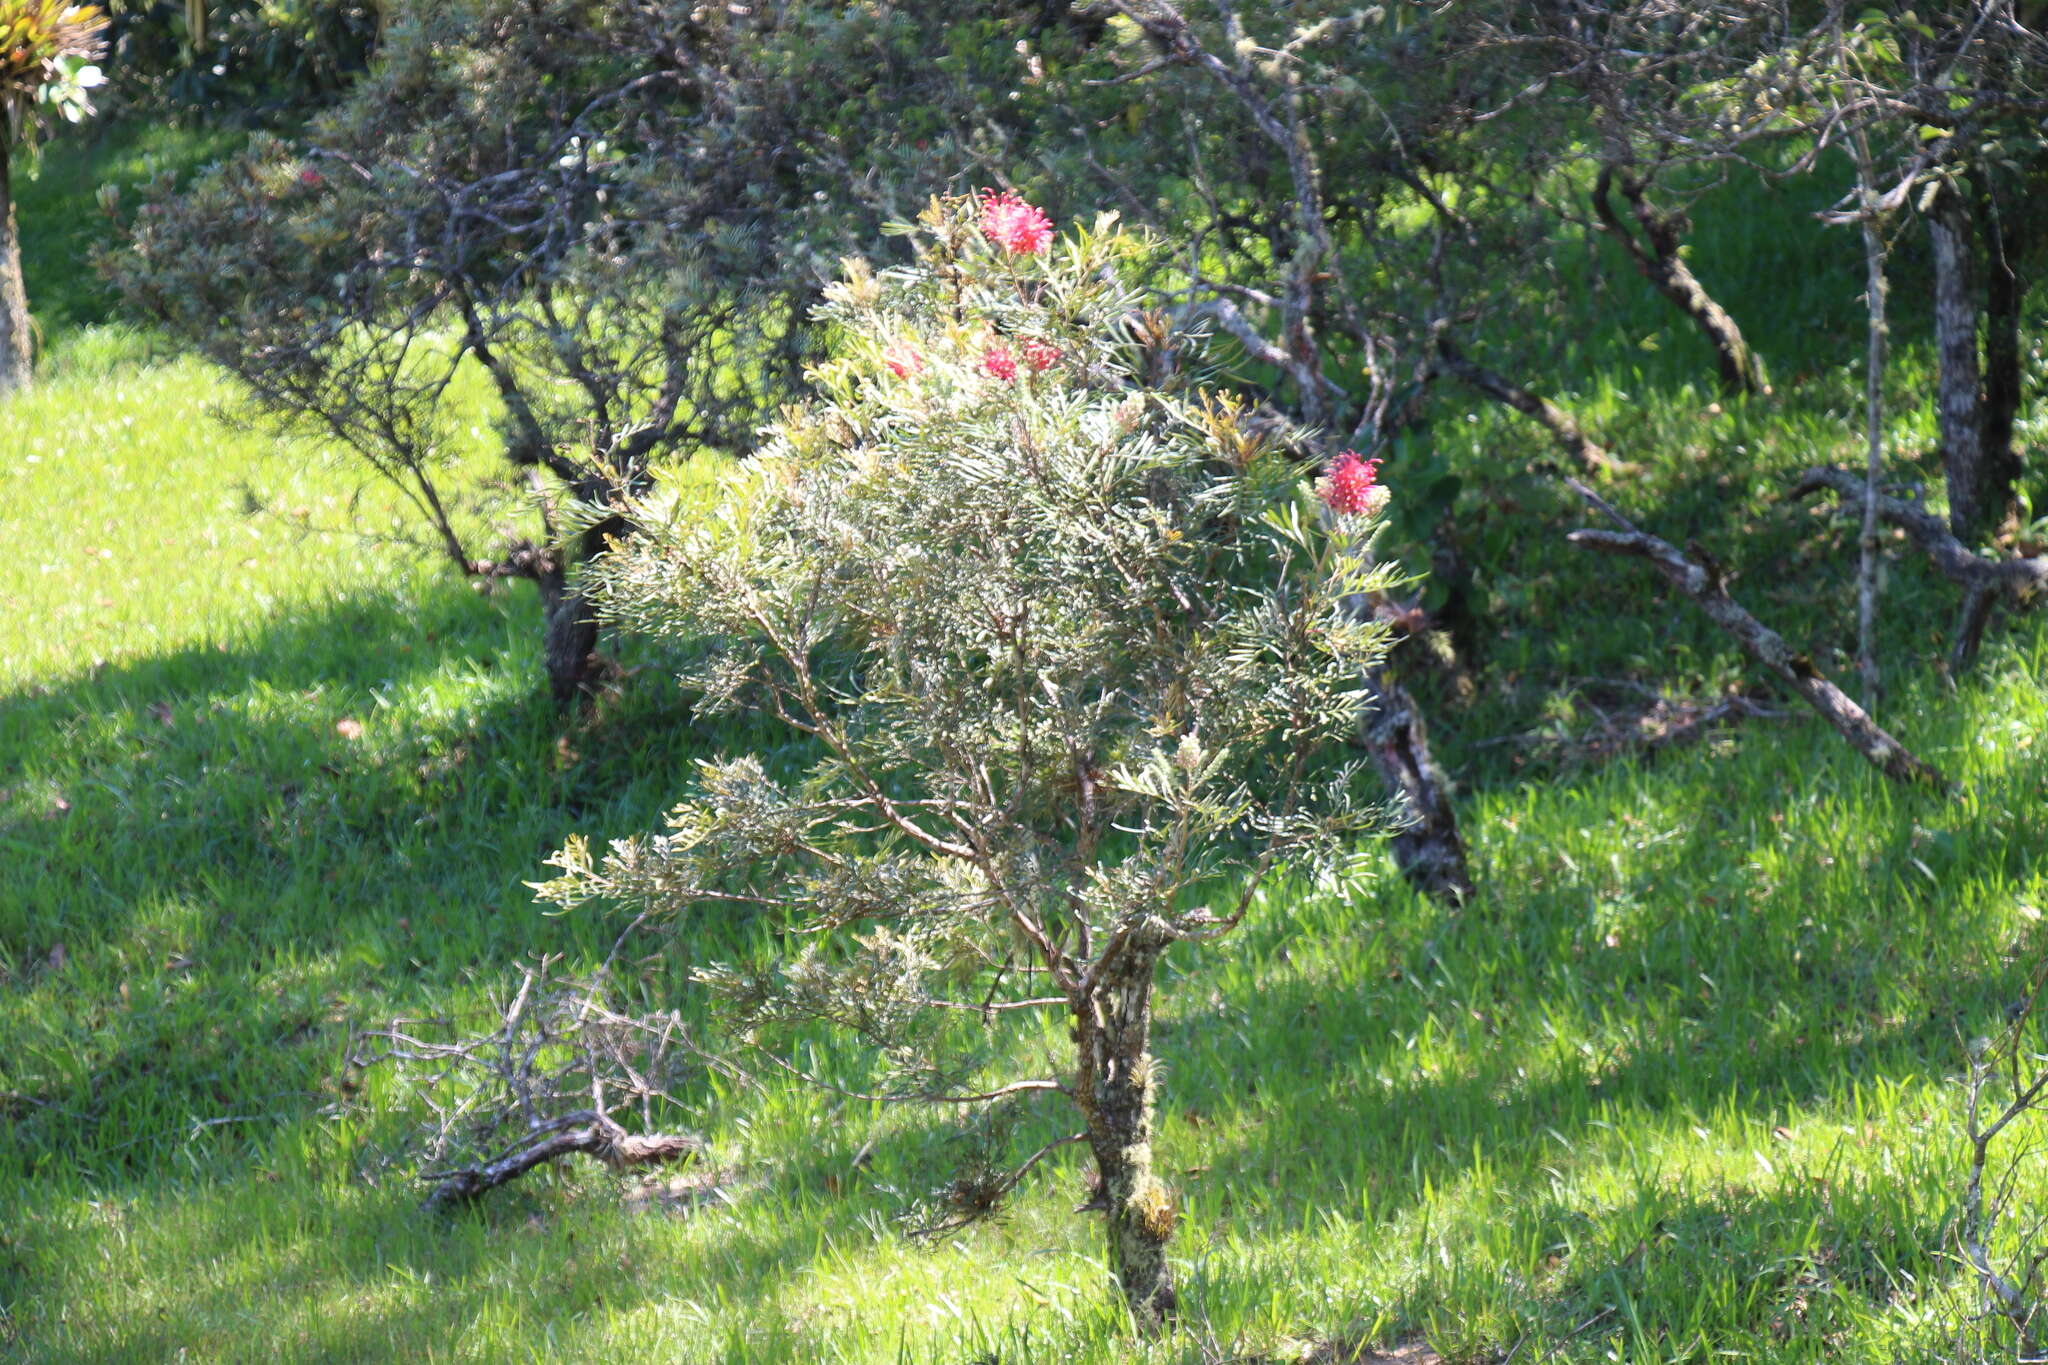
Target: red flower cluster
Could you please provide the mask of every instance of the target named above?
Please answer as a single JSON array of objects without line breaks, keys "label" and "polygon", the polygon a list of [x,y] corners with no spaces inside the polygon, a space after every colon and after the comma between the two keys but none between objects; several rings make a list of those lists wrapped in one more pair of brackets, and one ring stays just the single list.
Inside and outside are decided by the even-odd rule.
[{"label": "red flower cluster", "polygon": [[1022,349],[1025,362],[1034,373],[1041,373],[1048,369],[1062,357],[1060,349],[1046,342],[1034,339],[1025,342]]},{"label": "red flower cluster", "polygon": [[302,185],[309,187],[318,187],[324,183],[324,178],[319,171],[310,168],[306,168],[301,170],[297,178]]},{"label": "red flower cluster", "polygon": [[997,345],[989,348],[985,353],[980,366],[984,372],[995,378],[1006,381],[1013,381],[1018,373],[1016,359],[1007,346]]},{"label": "red flower cluster", "polygon": [[1317,490],[1327,506],[1340,513],[1354,515],[1370,512],[1375,505],[1376,471],[1381,463],[1379,459],[1364,459],[1356,451],[1345,450],[1332,460]]},{"label": "red flower cluster", "polygon": [[885,348],[882,354],[883,365],[897,378],[907,378],[922,371],[924,367],[922,356],[914,348],[904,344],[896,344]]},{"label": "red flower cluster", "polygon": [[983,232],[991,241],[1013,254],[1032,255],[1041,251],[1052,241],[1053,223],[1042,210],[1025,202],[1013,192],[984,191],[981,196],[980,225]]}]

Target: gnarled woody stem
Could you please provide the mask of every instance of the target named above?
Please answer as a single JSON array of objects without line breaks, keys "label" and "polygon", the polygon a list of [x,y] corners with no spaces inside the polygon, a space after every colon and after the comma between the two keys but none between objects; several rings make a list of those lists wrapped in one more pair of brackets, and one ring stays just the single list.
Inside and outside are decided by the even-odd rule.
[{"label": "gnarled woody stem", "polygon": [[1155,1066],[1149,1048],[1154,972],[1164,944],[1133,936],[1107,960],[1093,990],[1076,1002],[1075,1021],[1078,1061],[1075,1093],[1087,1123],[1087,1139],[1094,1156],[1101,1186],[1089,1206],[1104,1213],[1109,1260],[1136,1325],[1143,1332],[1156,1332],[1170,1323],[1178,1306],[1166,1252],[1177,1218],[1174,1195],[1154,1174],[1151,1144],[1155,1101]]},{"label": "gnarled woody stem", "polygon": [[629,1135],[607,1117],[594,1111],[579,1111],[539,1127],[520,1145],[490,1161],[429,1176],[435,1183],[425,1202],[428,1208],[446,1208],[472,1200],[523,1175],[537,1167],[578,1153],[592,1156],[617,1169],[675,1163],[704,1153],[706,1144],[691,1135]]},{"label": "gnarled woody stem", "polygon": [[1518,385],[1498,373],[1471,360],[1447,337],[1440,337],[1437,344],[1437,361],[1442,370],[1484,395],[1533,419],[1550,434],[1559,447],[1588,473],[1630,474],[1639,472],[1639,467],[1617,459],[1584,432],[1572,415],[1549,400]]},{"label": "gnarled woody stem", "polygon": [[1998,559],[1977,554],[1956,538],[1942,520],[1918,506],[1881,493],[1869,497],[1863,477],[1831,466],[1805,470],[1790,491],[1795,500],[1827,488],[1839,495],[1848,507],[1902,529],[1928,556],[1938,570],[1965,590],[1965,599],[1950,659],[1951,669],[1961,671],[1973,661],[1992,608],[2002,602],[2023,610],[2048,600],[2048,555],[2020,558]]},{"label": "gnarled woody stem", "polygon": [[9,129],[5,116],[0,114],[0,397],[29,386],[32,360],[31,325],[23,277],[19,238],[12,195]]},{"label": "gnarled woody stem", "polygon": [[[1711,296],[1686,263],[1682,250],[1683,215],[1659,212],[1647,199],[1647,184],[1612,165],[1601,166],[1591,200],[1602,227],[1624,248],[1641,275],[1692,321],[1714,350],[1721,385],[1728,393],[1753,393],[1766,391],[1762,368],[1732,316]],[[1640,242],[1616,212],[1609,195],[1618,186],[1644,233]]]}]

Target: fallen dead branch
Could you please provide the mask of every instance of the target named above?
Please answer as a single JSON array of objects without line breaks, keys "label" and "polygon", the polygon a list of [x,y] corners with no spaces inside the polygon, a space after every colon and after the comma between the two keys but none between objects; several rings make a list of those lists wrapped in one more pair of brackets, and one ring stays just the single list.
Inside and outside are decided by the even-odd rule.
[{"label": "fallen dead branch", "polygon": [[[1570,766],[1598,765],[1631,753],[1648,753],[1684,747],[1702,740],[1713,731],[1749,720],[1782,721],[1790,713],[1765,705],[1753,695],[1731,694],[1713,700],[1670,695],[1627,680],[1569,679],[1576,702],[1592,712],[1594,723],[1575,734],[1557,725],[1478,742],[1481,747],[1509,745],[1541,762]],[[1616,694],[1626,694],[1630,700],[1618,700]]]},{"label": "fallen dead branch", "polygon": [[429,1207],[442,1207],[468,1201],[521,1176],[537,1167],[575,1153],[591,1156],[618,1170],[686,1161],[705,1152],[703,1140],[687,1134],[633,1135],[603,1114],[585,1110],[544,1123],[533,1135],[534,1141],[489,1162],[422,1174],[421,1178],[434,1183],[426,1202]]},{"label": "fallen dead branch", "polygon": [[1616,509],[1575,479],[1567,482],[1589,505],[1616,523],[1620,531],[1580,530],[1569,533],[1568,542],[1585,548],[1642,558],[1732,637],[1748,655],[1776,675],[1836,729],[1868,761],[1893,780],[1945,789],[1948,784],[1939,772],[1905,748],[1819,671],[1816,665],[1729,597],[1719,565],[1698,563],[1661,538],[1641,531]]},{"label": "fallen dead branch", "polygon": [[[2048,599],[2048,556],[1996,560],[1973,552],[1954,536],[1941,518],[1910,502],[1878,492],[1872,500],[1877,518],[1900,529],[1929,556],[1936,569],[1963,588],[1965,598],[1950,656],[1951,670],[1962,671],[1974,660],[1993,607],[2003,603],[2021,611]],[[1836,467],[1814,467],[1804,472],[1791,488],[1791,498],[1806,498],[1824,489],[1836,493],[1850,512],[1867,511],[1864,477]]]},{"label": "fallen dead branch", "polygon": [[[405,1147],[430,1188],[424,1203],[435,1209],[463,1203],[564,1158],[583,1154],[618,1170],[679,1163],[704,1153],[706,1145],[694,1135],[654,1131],[655,1106],[679,1106],[672,1089],[707,1065],[674,1012],[635,1017],[614,1008],[608,999],[609,978],[603,968],[587,977],[557,976],[551,959],[523,971],[518,987],[495,1011],[497,1024],[485,1033],[465,1033],[450,1020],[399,1020],[382,1029],[359,1032],[351,1044],[349,1064],[358,1069],[396,1069],[403,1099],[419,1113]],[[640,1131],[629,1131],[621,1117],[633,1119]]]}]

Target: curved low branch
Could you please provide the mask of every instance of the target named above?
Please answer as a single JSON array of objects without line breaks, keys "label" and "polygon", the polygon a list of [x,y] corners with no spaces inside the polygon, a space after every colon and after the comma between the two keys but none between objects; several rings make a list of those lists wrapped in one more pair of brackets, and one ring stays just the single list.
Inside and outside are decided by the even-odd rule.
[{"label": "curved low branch", "polygon": [[[1973,662],[1993,608],[2002,603],[2021,611],[2048,601],[2048,555],[2000,560],[1975,553],[1962,543],[1941,518],[1910,502],[1879,493],[1872,500],[1878,519],[1903,530],[1929,557],[1937,570],[1963,588],[1965,596],[1949,658],[1951,671],[1963,671]],[[1849,511],[1860,513],[1867,507],[1864,477],[1838,467],[1815,467],[1805,471],[1793,485],[1789,496],[1800,500],[1824,489],[1836,493]]]},{"label": "curved low branch", "polygon": [[[1974,553],[1960,542],[1941,519],[1917,505],[1880,493],[1875,499],[1878,518],[1903,530],[1928,556],[1938,570],[1966,589],[1984,590],[2009,597],[2018,606],[2030,606],[2048,599],[2048,555],[2013,559],[1994,559]],[[1862,476],[1836,467],[1817,467],[1806,470],[1792,486],[1790,496],[1798,500],[1825,489],[1835,492],[1852,511],[1861,511],[1865,494]]]},{"label": "curved low branch", "polygon": [[1562,449],[1586,471],[1594,473],[1629,474],[1640,472],[1637,466],[1618,460],[1584,433],[1572,415],[1545,398],[1513,383],[1503,376],[1469,359],[1447,336],[1438,340],[1438,361],[1442,370],[1488,397],[1530,417],[1547,430]]},{"label": "curved low branch", "polygon": [[472,1200],[547,1163],[579,1153],[591,1156],[616,1169],[667,1164],[692,1158],[708,1150],[701,1138],[673,1134],[631,1135],[597,1111],[578,1111],[547,1123],[535,1131],[526,1143],[491,1161],[425,1176],[436,1183],[424,1202],[428,1208],[444,1208]]}]

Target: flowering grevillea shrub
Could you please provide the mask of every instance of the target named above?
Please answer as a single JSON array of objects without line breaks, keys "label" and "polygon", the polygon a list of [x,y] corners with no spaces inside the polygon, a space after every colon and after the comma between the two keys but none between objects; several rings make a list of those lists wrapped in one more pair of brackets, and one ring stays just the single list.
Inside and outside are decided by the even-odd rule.
[{"label": "flowering grevillea shrub", "polygon": [[[763,456],[733,476],[718,517],[666,512],[657,494],[635,510],[641,533],[592,570],[595,601],[618,626],[696,643],[701,712],[753,708],[809,738],[814,761],[794,777],[745,752],[705,764],[661,834],[561,851],[543,898],[566,907],[600,898],[675,919],[765,912],[792,929],[781,956],[699,968],[739,1049],[824,1084],[979,1118],[973,1159],[918,1212],[925,1230],[951,1229],[993,1210],[1039,1160],[1071,1143],[1088,1151],[1113,1268],[1137,1324],[1149,1330],[1172,1315],[1175,1197],[1151,1154],[1161,1072],[1153,1053],[1154,988],[1160,958],[1223,938],[1267,902],[1260,889],[1284,874],[1341,875],[1384,818],[1346,757],[1361,708],[1361,671],[1385,650],[1384,628],[1345,612],[1342,597],[1381,584],[1364,559],[1374,513],[1327,510],[1306,469],[1226,400],[1151,393],[1135,385],[1125,344],[1136,296],[1118,280],[1149,247],[1104,218],[1022,252],[976,201],[936,202],[915,227],[916,264],[878,272],[850,260],[823,309],[836,348],[816,375],[821,400],[785,414]],[[811,1076],[807,1034],[846,1030],[866,1044],[871,1073]]]}]

